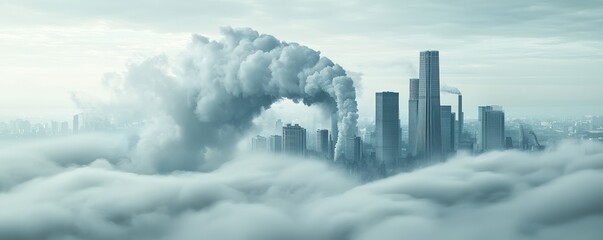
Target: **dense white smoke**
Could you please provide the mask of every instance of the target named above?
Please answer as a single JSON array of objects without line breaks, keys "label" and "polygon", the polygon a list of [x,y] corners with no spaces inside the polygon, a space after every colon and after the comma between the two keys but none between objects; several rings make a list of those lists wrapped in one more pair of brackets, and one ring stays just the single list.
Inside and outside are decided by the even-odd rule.
[{"label": "dense white smoke", "polygon": [[0,239],[27,240],[154,239],[166,240],[207,239],[238,240],[261,239],[338,240],[443,239],[456,240],[487,239],[598,240],[603,234],[603,191],[599,188],[603,183],[603,144],[567,142],[549,152],[529,153],[515,151],[495,152],[474,157],[459,156],[445,163],[366,184],[361,183],[318,161],[264,155],[238,156],[214,171],[206,173],[190,172],[165,175],[140,175],[123,170],[122,156],[132,140],[120,135],[77,136],[76,137],[0,146],[1,191],[0,196]]},{"label": "dense white smoke", "polygon": [[440,89],[441,92],[444,92],[457,95],[461,95],[461,93],[459,89],[455,87],[444,84],[443,84]]},{"label": "dense white smoke", "polygon": [[[223,39],[214,41],[199,35],[193,36],[190,46],[173,62],[162,55],[131,66],[123,76],[113,75],[106,79],[107,86],[114,92],[115,104],[109,108],[119,109],[129,105],[128,112],[143,109],[142,113],[153,118],[141,135],[132,160],[134,166],[144,172],[209,169],[216,165],[211,163],[223,160],[242,135],[252,128],[252,120],[281,99],[288,99],[308,105],[316,105],[322,107],[327,115],[338,112],[338,139],[347,139],[355,135],[358,115],[354,84],[344,69],[316,51],[298,44],[279,41],[272,36],[262,34],[250,29],[222,28]],[[338,141],[335,148],[337,160],[343,155],[344,141]]]}]

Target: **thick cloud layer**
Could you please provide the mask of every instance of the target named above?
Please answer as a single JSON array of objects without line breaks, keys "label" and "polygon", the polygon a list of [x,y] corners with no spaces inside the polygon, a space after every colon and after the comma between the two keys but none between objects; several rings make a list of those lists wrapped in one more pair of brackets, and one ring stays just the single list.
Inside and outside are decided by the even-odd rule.
[{"label": "thick cloud layer", "polygon": [[239,156],[210,173],[174,173],[170,175],[142,175],[125,171],[120,162],[125,160],[118,154],[132,141],[117,135],[93,135],[70,138],[17,144],[0,148],[0,170],[2,178],[2,191],[0,195],[0,239],[226,239],[311,239],[315,240],[354,239],[502,239],[599,239],[603,234],[603,191],[599,188],[603,182],[603,145],[589,142],[567,142],[550,152],[530,153],[511,151],[489,153],[475,157],[460,156],[442,164],[364,184],[318,161],[287,158],[269,155]]},{"label": "thick cloud layer", "polygon": [[[115,105],[111,106],[112,111],[128,106],[126,113],[131,114],[135,109],[155,119],[143,132],[133,157],[134,166],[144,172],[209,169],[218,164],[211,161],[222,161],[242,135],[252,127],[252,120],[281,99],[288,99],[308,105],[317,105],[323,108],[327,114],[338,112],[338,139],[345,140],[355,135],[358,116],[355,90],[353,80],[347,76],[345,70],[316,51],[304,46],[280,41],[272,36],[262,34],[250,29],[223,28],[223,40],[211,41],[206,37],[195,35],[190,45],[177,60],[171,62],[165,57],[159,56],[131,66],[123,76],[114,75],[107,78],[106,84],[114,93]],[[336,160],[343,156],[344,140],[336,143]],[[211,156],[219,156],[217,160]]]}]

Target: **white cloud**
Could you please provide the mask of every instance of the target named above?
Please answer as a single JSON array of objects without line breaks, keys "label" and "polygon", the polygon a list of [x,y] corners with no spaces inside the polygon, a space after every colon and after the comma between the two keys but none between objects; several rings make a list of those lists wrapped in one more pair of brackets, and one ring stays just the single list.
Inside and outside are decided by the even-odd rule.
[{"label": "white cloud", "polygon": [[[554,149],[543,153],[496,152],[473,157],[460,156],[442,164],[364,184],[323,162],[280,156],[243,154],[211,173],[185,172],[164,175],[144,175],[128,172],[121,168],[117,156],[95,161],[93,157],[71,158],[73,151],[90,150],[89,143],[107,142],[104,136],[90,136],[84,139],[46,140],[35,144],[25,143],[17,144],[18,148],[1,149],[2,156],[15,156],[24,152],[37,153],[38,159],[26,155],[20,160],[53,167],[45,171],[34,172],[12,181],[6,176],[0,200],[4,210],[0,214],[0,236],[4,239],[189,239],[193,238],[234,239],[398,239],[402,236],[414,239],[571,239],[598,239],[601,233],[603,194],[595,187],[603,183],[603,144],[587,142],[566,142]],[[2,157],[1,172],[13,169],[9,163],[16,159]],[[40,145],[71,151],[51,154]],[[103,167],[98,168],[98,161],[103,161]],[[95,144],[97,149],[104,144]]]}]

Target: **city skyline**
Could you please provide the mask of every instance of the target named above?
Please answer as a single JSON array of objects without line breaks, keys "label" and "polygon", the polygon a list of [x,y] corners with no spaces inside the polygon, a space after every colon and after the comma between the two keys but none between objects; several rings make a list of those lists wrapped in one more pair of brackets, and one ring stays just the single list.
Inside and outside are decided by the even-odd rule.
[{"label": "city skyline", "polygon": [[182,0],[80,1],[9,0],[0,2],[0,83],[0,240],[185,240],[196,239],[243,240],[374,240],[424,239],[475,240],[600,240],[603,235],[603,192],[597,190],[603,183],[603,40],[603,0],[566,1],[562,0],[506,1],[470,0],[283,1],[271,0]]}]

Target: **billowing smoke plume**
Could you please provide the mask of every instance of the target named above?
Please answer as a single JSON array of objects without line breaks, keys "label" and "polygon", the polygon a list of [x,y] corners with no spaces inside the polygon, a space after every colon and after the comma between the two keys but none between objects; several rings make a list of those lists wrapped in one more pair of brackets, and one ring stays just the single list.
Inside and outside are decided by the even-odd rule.
[{"label": "billowing smoke plume", "polygon": [[365,184],[347,176],[319,161],[264,155],[238,156],[214,171],[206,173],[194,172],[153,175],[135,174],[124,170],[120,162],[130,140],[119,135],[82,136],[0,146],[0,239],[23,240],[91,239],[134,240],[177,240],[200,239],[245,240],[363,240],[426,239],[471,240],[563,240],[567,239],[598,240],[603,236],[603,192],[599,189],[603,182],[603,144],[590,142],[567,142],[547,152],[529,153],[515,151],[493,152],[477,156],[459,156],[439,165]]},{"label": "billowing smoke plume", "polygon": [[461,95],[461,93],[459,89],[455,87],[444,84],[443,84],[440,89],[441,92],[444,92],[452,94]]},{"label": "billowing smoke plume", "polygon": [[[250,29],[222,28],[223,39],[217,41],[198,35],[193,36],[191,44],[175,62],[161,56],[131,66],[123,76],[108,78],[107,83],[116,97],[116,105],[123,107],[126,102],[134,102],[134,109],[141,109],[154,119],[143,132],[137,145],[132,164],[147,171],[159,171],[186,170],[204,168],[211,164],[213,155],[222,160],[224,154],[228,154],[240,137],[252,127],[252,120],[273,104],[283,99],[288,99],[308,105],[321,106],[327,114],[338,112],[338,139],[347,139],[355,135],[358,115],[355,89],[353,82],[344,69],[316,51],[298,44],[280,41],[273,36],[262,34]],[[338,141],[335,148],[336,160],[343,155],[344,141]]]}]

